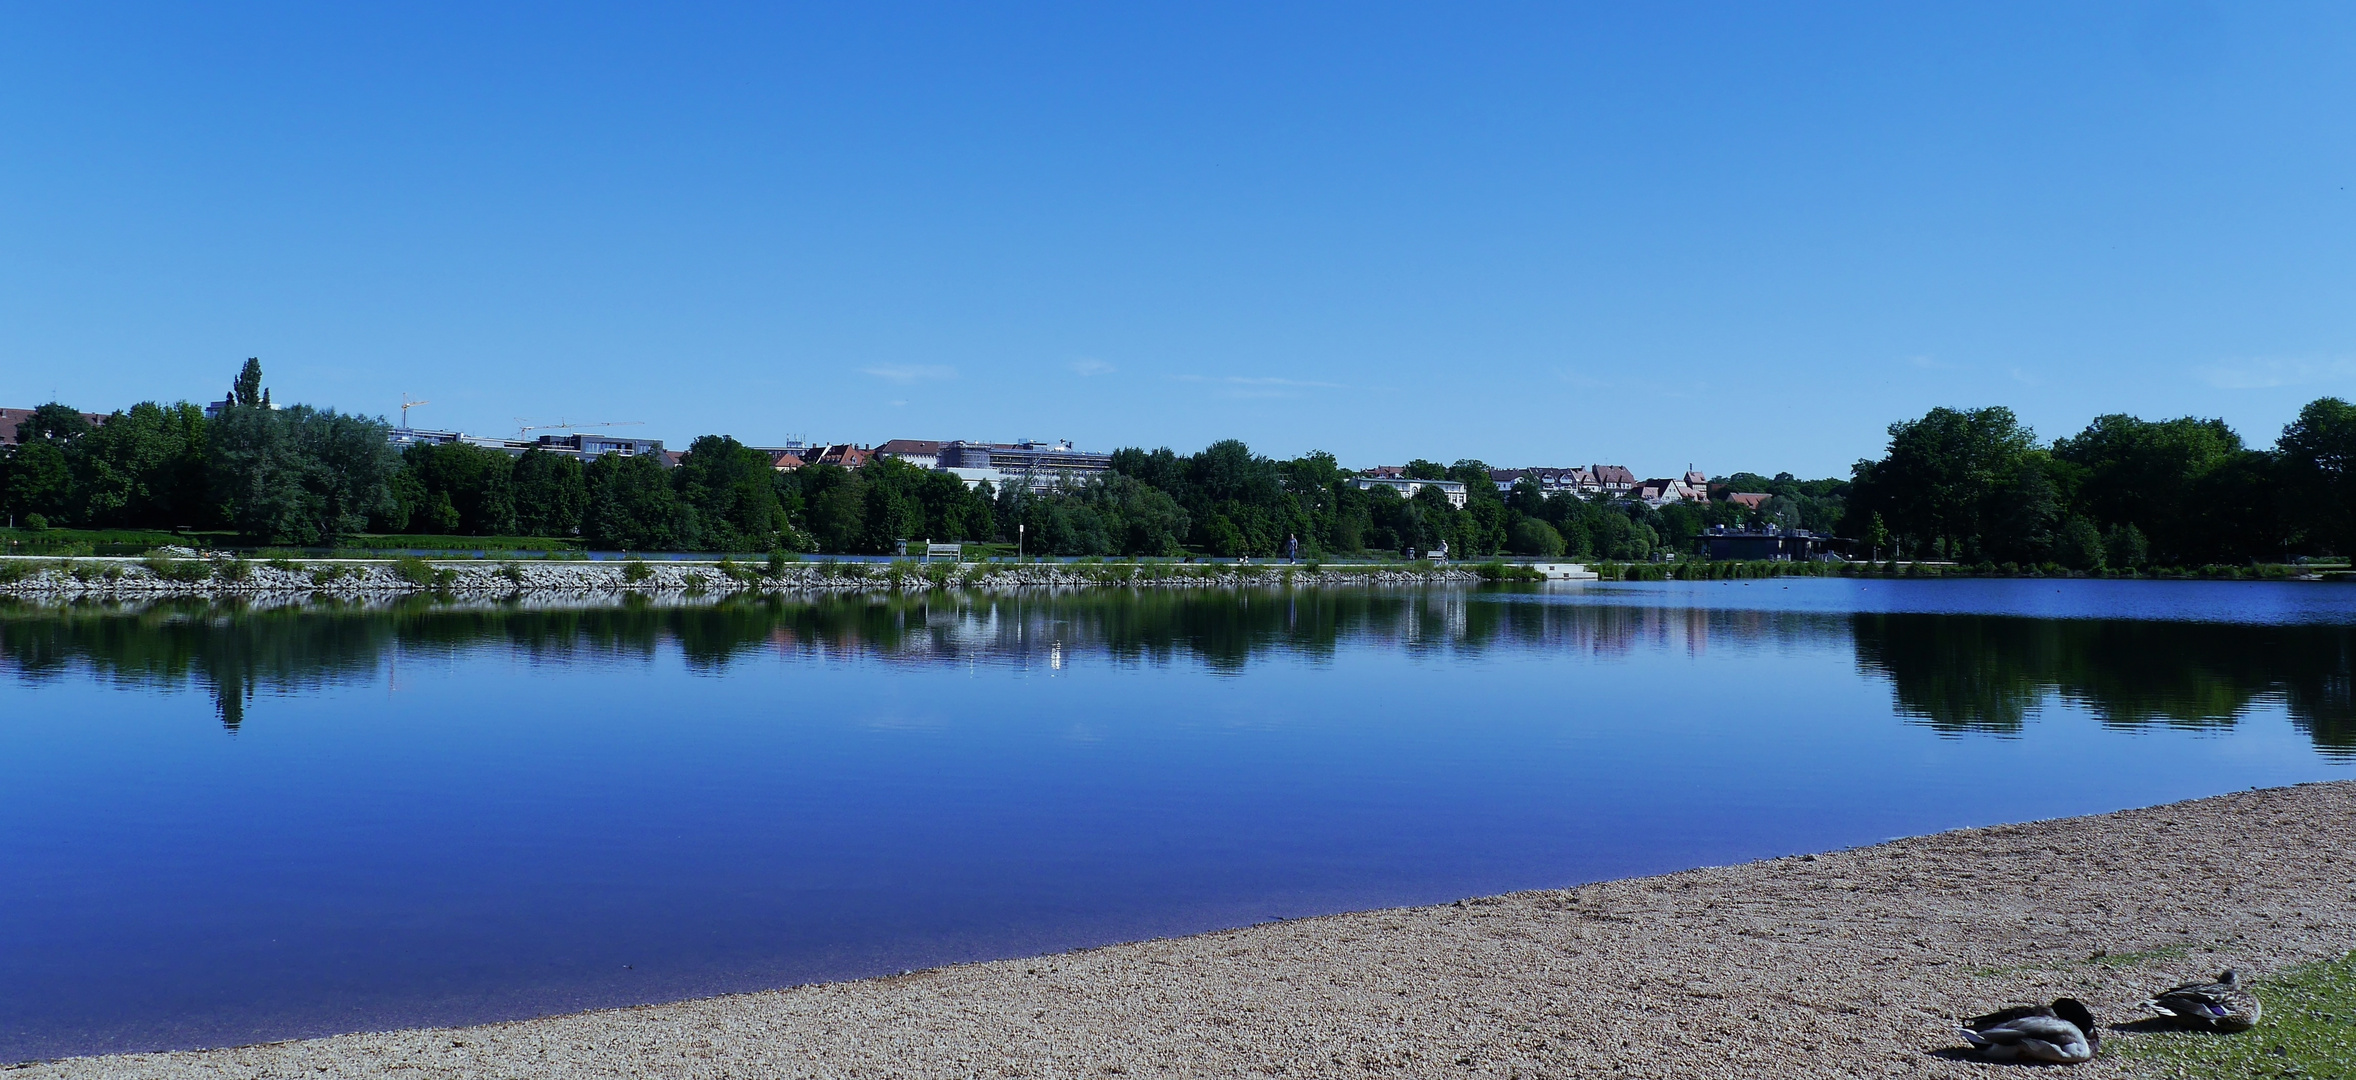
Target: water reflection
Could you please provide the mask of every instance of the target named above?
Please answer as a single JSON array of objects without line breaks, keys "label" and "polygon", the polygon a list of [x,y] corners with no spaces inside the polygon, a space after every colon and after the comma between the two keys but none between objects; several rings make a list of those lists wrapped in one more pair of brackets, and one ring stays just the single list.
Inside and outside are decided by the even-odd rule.
[{"label": "water reflection", "polygon": [[396,677],[401,657],[449,656],[495,644],[541,666],[651,659],[668,644],[692,670],[711,674],[762,654],[866,659],[895,664],[1054,664],[1083,655],[1145,665],[1193,664],[1230,676],[1275,652],[1327,660],[1345,646],[1390,648],[1417,655],[1474,657],[1500,650],[1535,650],[1607,659],[1648,651],[1703,656],[1714,648],[1853,647],[1860,670],[1890,680],[1898,715],[1946,733],[2015,735],[2045,704],[2056,699],[2086,708],[2110,727],[2228,728],[2258,705],[2279,701],[2322,753],[2356,758],[2356,627],[2328,624],[2263,625],[2110,619],[2047,619],[1999,615],[1749,610],[1568,602],[1539,592],[1440,590],[1120,591],[744,598],[697,605],[636,601],[608,606],[456,605],[419,597],[384,605],[251,606],[180,601],[144,606],[0,607],[0,664],[25,681],[53,680],[79,668],[126,686],[206,688],[224,728],[235,732],[257,690],[280,692]]},{"label": "water reflection", "polygon": [[1891,679],[1900,714],[1943,731],[2013,734],[2048,700],[2056,697],[2089,710],[2108,727],[2132,728],[2156,724],[2183,729],[2229,728],[2259,704],[2279,700],[2320,751],[2334,757],[2356,756],[2356,698],[2351,677],[2356,628],[2320,625],[2263,625],[1910,614],[1861,614],[1852,617],[1859,665]]}]

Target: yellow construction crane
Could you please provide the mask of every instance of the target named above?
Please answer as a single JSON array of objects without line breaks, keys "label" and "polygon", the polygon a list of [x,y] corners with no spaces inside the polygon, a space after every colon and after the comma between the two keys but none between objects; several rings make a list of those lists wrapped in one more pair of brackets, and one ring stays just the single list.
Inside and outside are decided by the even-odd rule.
[{"label": "yellow construction crane", "polygon": [[409,399],[405,392],[401,395],[402,400],[401,407],[401,426],[404,430],[409,427],[407,420],[408,410],[414,407],[430,404],[430,401]]}]

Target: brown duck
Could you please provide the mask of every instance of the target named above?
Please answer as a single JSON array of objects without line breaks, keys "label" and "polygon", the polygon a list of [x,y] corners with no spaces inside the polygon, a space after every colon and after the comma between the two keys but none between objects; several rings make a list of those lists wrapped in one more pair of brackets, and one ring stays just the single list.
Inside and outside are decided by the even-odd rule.
[{"label": "brown duck", "polygon": [[2258,1022],[2262,1013],[2261,1003],[2242,983],[2238,971],[2227,968],[2214,981],[2186,983],[2163,992],[2141,1004],[2187,1027],[2222,1032],[2238,1032],[2248,1030]]}]

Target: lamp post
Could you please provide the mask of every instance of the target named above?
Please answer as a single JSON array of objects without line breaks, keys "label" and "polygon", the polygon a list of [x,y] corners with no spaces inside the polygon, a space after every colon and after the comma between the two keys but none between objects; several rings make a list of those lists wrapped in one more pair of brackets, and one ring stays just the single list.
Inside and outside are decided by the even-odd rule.
[{"label": "lamp post", "polygon": [[1027,525],[1024,523],[1018,523],[1018,565],[1023,561],[1023,550],[1024,536]]}]

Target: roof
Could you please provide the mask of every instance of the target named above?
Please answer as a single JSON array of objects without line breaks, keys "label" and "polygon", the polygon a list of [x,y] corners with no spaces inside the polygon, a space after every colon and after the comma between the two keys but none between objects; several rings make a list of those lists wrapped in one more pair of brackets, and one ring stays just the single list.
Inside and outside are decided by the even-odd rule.
[{"label": "roof", "polygon": [[1772,497],[1771,493],[1745,492],[1730,492],[1727,497],[1727,501],[1755,510]]},{"label": "roof", "polygon": [[[0,444],[14,445],[18,442],[17,434],[20,424],[31,417],[36,409],[0,408]],[[104,424],[110,417],[106,414],[83,412],[82,417],[94,426]]]},{"label": "roof", "polygon": [[777,451],[772,454],[771,463],[774,470],[781,471],[790,471],[798,468],[806,463],[801,454],[793,451]]},{"label": "roof", "polygon": [[874,448],[874,453],[889,456],[937,456],[946,444],[944,441],[892,439]]},{"label": "roof", "polygon": [[1591,466],[1591,474],[1596,482],[1602,484],[1620,484],[1633,485],[1638,480],[1631,470],[1622,465],[1599,465]]}]

